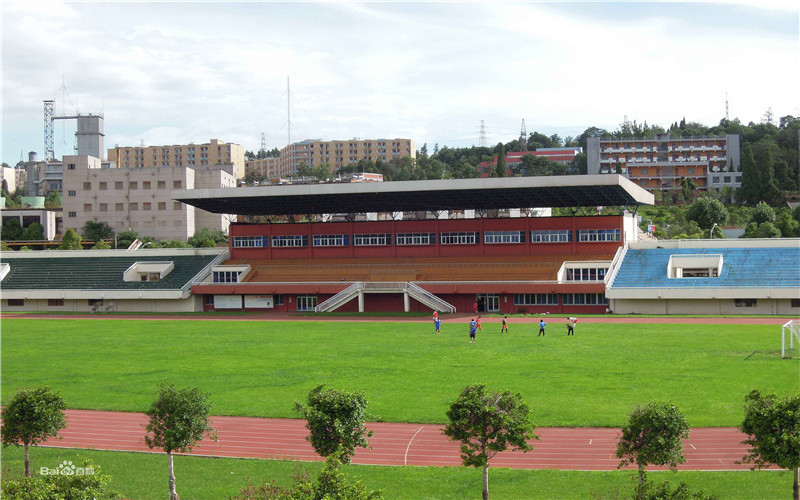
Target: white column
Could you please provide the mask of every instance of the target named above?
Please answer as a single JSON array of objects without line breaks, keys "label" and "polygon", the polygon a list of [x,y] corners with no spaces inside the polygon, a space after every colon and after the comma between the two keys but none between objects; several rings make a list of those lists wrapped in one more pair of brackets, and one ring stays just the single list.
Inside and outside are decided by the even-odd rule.
[{"label": "white column", "polygon": [[407,290],[405,291],[404,292],[404,311],[409,313],[410,309],[410,300],[409,295]]},{"label": "white column", "polygon": [[363,291],[359,291],[358,294],[358,306],[359,312],[363,313],[364,311],[364,295]]}]

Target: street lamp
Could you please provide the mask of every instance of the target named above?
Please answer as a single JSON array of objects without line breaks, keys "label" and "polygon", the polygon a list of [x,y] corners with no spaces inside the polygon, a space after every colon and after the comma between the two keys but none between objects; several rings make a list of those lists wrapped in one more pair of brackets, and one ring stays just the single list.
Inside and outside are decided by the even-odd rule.
[{"label": "street lamp", "polygon": [[718,226],[718,224],[716,223],[714,223],[710,231],[710,239],[713,239],[713,232],[714,228]]}]

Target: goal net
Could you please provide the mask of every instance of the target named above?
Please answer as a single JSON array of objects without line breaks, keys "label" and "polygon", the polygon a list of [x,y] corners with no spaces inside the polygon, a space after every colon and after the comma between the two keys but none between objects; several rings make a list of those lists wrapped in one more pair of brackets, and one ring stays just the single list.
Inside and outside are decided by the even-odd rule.
[{"label": "goal net", "polygon": [[782,346],[781,350],[782,358],[786,358],[786,347],[787,333],[789,338],[789,349],[794,349],[795,339],[800,345],[800,320],[791,320],[783,325],[782,326]]}]

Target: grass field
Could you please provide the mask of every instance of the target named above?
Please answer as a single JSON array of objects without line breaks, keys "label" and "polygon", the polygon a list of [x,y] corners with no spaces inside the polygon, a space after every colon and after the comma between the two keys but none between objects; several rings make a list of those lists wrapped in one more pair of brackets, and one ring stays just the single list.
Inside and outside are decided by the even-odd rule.
[{"label": "grass field", "polygon": [[511,324],[509,335],[500,335],[498,324],[485,324],[476,344],[468,344],[466,325],[444,322],[441,335],[434,336],[429,322],[283,322],[2,319],[2,401],[6,401],[18,388],[48,385],[59,390],[70,408],[143,411],[148,407],[161,380],[167,379],[180,386],[193,385],[212,393],[213,414],[282,417],[298,417],[292,410],[294,400],[302,400],[311,388],[322,383],[341,389],[364,391],[370,401],[369,411],[384,421],[443,423],[446,406],[467,384],[477,382],[521,392],[533,410],[537,426],[621,426],[633,405],[656,399],[671,401],[685,413],[691,426],[735,426],[741,423],[744,395],[753,388],[785,394],[798,392],[800,358],[781,359],[779,326],[631,324],[579,324],[574,337],[566,337],[561,319],[551,318],[547,337],[537,338],[537,325]]},{"label": "grass field", "polygon": [[[630,498],[634,486],[633,471],[592,472],[541,470],[490,469],[490,488],[493,499],[601,499],[608,500]],[[175,458],[176,489],[183,499],[221,499],[236,495],[251,479],[254,484],[275,479],[279,485],[289,486],[294,467],[309,467],[314,477],[322,464],[240,459],[218,459],[179,456]],[[386,499],[451,499],[480,498],[481,476],[479,469],[459,467],[388,467],[351,465],[342,467],[349,474],[363,481],[371,489],[382,489]],[[167,460],[165,454],[153,454],[33,448],[31,452],[32,472],[41,467],[56,468],[64,459],[80,464],[80,457],[90,458],[112,477],[112,488],[128,499],[161,499],[167,496]],[[649,472],[650,479],[657,482],[669,480],[672,485],[684,480],[694,490],[701,489],[722,499],[783,499],[791,496],[792,478],[789,472],[761,471],[701,472],[688,471],[676,472]],[[3,478],[22,476],[23,451],[14,447],[3,449]]]}]

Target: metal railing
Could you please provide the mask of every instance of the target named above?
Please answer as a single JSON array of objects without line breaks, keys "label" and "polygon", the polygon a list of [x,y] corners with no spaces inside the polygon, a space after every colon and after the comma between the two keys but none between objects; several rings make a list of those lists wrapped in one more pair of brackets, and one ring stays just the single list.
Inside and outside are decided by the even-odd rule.
[{"label": "metal railing", "polygon": [[453,305],[445,301],[439,297],[412,283],[407,283],[407,289],[410,295],[419,301],[437,311],[455,313],[456,309]]},{"label": "metal railing", "polygon": [[364,282],[355,282],[340,292],[314,307],[314,312],[324,312],[333,309],[350,299],[352,295],[364,288]]}]

